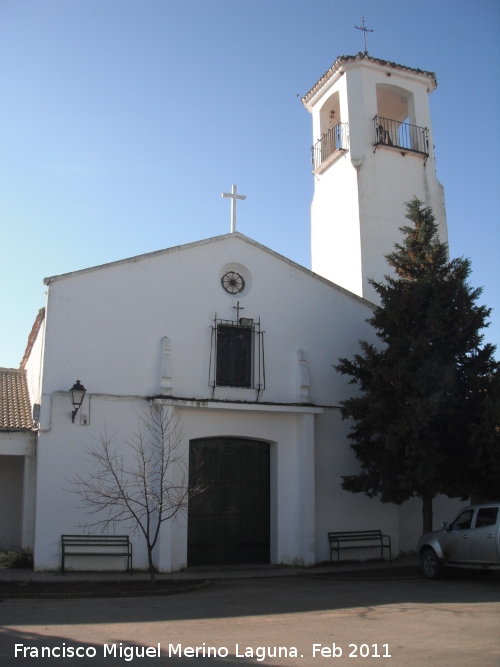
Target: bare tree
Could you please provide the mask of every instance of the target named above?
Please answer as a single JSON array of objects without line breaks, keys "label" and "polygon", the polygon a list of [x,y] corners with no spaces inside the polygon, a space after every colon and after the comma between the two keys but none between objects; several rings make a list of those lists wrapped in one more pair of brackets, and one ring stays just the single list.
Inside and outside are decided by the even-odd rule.
[{"label": "bare tree", "polygon": [[130,439],[122,444],[116,444],[117,434],[110,437],[105,429],[94,445],[86,450],[96,467],[89,479],[76,475],[71,481],[73,486],[71,490],[80,496],[88,514],[95,515],[95,521],[83,525],[91,532],[104,532],[122,523],[132,523],[135,531],[143,535],[147,545],[149,569],[153,585],[155,581],[155,570],[153,562],[153,551],[159,537],[161,524],[187,510],[188,499],[204,490],[203,484],[190,488],[188,482],[188,471],[180,449],[182,426],[180,416],[174,408],[156,405],[151,403],[148,410],[138,415],[138,427]]}]

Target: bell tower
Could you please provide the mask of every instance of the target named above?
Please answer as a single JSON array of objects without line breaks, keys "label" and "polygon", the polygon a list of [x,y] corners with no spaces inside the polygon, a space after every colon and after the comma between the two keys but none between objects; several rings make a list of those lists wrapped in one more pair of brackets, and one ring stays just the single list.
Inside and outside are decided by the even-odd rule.
[{"label": "bell tower", "polygon": [[436,178],[428,96],[437,86],[435,74],[370,57],[366,52],[351,56],[341,56],[301,100],[313,119],[313,142],[312,153],[315,184],[311,213],[312,270],[335,283],[371,301],[378,302],[378,296],[368,281],[371,277],[380,282],[391,270],[385,258],[402,238],[399,228],[406,224],[404,203],[416,196],[426,205],[432,207],[438,225],[441,241],[448,242],[443,187]]}]

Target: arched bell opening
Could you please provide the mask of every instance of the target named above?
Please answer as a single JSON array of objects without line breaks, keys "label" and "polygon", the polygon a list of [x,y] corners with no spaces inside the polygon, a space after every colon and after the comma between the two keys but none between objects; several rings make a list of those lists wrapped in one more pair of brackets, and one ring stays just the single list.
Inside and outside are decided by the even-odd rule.
[{"label": "arched bell opening", "polygon": [[341,115],[340,100],[339,91],[336,91],[328,98],[322,106],[320,112],[320,128],[322,136],[329,132],[337,124],[342,122]]},{"label": "arched bell opening", "polygon": [[389,84],[377,84],[376,88],[377,98],[377,114],[382,117],[394,120],[400,122],[408,122],[412,124],[416,124],[413,94],[409,91],[397,86]]},{"label": "arched bell opening", "polygon": [[340,99],[339,91],[336,91],[325,101],[320,110],[320,130],[321,136],[313,147],[313,166],[315,170],[317,169],[327,161],[335,160],[335,155],[339,155],[347,150],[348,134],[347,130],[348,124],[342,122]]},{"label": "arched bell opening", "polygon": [[376,88],[377,106],[377,115],[375,119],[375,144],[389,146],[428,154],[428,128],[418,127],[415,115],[415,107],[413,93],[398,86],[387,84],[377,84]]}]

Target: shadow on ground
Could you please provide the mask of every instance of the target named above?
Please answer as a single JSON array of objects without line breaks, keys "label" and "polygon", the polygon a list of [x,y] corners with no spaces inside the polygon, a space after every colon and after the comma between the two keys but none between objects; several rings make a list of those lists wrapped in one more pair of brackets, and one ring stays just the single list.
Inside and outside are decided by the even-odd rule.
[{"label": "shadow on ground", "polygon": [[104,599],[28,600],[4,600],[0,602],[0,626],[59,625],[77,624],[153,622],[272,615],[397,604],[465,604],[500,602],[500,573],[465,572],[456,570],[443,580],[429,581],[423,578],[396,580],[374,580],[352,579],[346,580],[341,576],[322,577],[262,578],[239,580],[214,580],[209,588],[178,595],[150,598],[132,597]]},{"label": "shadow on ground", "polygon": [[172,580],[158,580],[154,586],[147,580],[123,579],[125,580],[52,581],[0,581],[0,599],[69,599],[94,598],[152,597],[183,593],[201,589],[209,586],[211,582],[202,579],[178,581]]}]

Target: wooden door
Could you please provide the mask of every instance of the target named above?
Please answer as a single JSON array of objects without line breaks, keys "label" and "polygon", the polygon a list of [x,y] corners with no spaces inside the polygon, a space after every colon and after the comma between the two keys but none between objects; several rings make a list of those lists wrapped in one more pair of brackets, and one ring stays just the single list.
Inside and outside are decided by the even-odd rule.
[{"label": "wooden door", "polygon": [[269,443],[238,438],[218,437],[190,441],[190,466],[189,483],[193,486],[201,482],[208,486],[204,492],[190,500],[188,514],[188,565],[206,565],[270,563],[270,460]]}]

